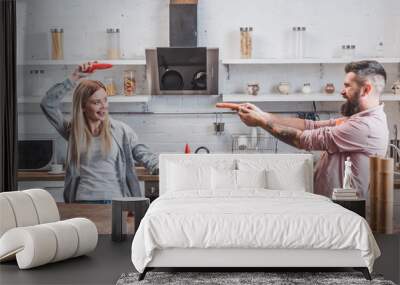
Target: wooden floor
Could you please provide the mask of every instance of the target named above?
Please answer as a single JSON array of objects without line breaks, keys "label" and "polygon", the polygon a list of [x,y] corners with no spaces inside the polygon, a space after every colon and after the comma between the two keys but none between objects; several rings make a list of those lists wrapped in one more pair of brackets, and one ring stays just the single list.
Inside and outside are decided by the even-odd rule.
[{"label": "wooden floor", "polygon": [[96,250],[86,256],[79,257],[26,270],[19,270],[15,261],[0,264],[0,285],[33,284],[111,284],[115,284],[122,273],[135,271],[130,258],[131,248],[131,239],[123,242],[111,242],[111,235],[100,235],[98,245]]},{"label": "wooden floor", "polygon": [[[34,284],[115,284],[122,273],[135,271],[130,258],[132,238],[122,242],[111,242],[111,235],[100,235],[98,245],[95,251],[86,256],[83,256],[27,270],[19,270],[16,261],[0,264],[0,285]],[[382,256],[376,260],[374,268],[374,273],[384,274],[385,279],[393,280],[396,284],[400,284],[400,235],[376,235],[377,242],[382,252]]]}]

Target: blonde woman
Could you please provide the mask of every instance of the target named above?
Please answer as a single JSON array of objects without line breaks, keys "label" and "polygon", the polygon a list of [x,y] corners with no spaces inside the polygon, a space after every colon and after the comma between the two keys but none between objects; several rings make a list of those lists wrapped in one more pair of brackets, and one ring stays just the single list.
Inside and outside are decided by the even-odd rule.
[{"label": "blonde woman", "polygon": [[[138,143],[137,136],[129,126],[122,122],[109,118],[107,96],[104,85],[99,81],[84,79],[84,72],[90,68],[93,63],[89,63],[78,66],[66,80],[51,87],[41,102],[41,107],[46,117],[64,139],[68,140],[68,150],[64,192],[64,202],[110,203],[113,198],[128,196],[141,196],[138,179],[135,170],[135,161],[140,162],[152,173],[158,172],[158,157],[149,150],[147,146]],[[75,88],[72,102],[72,119],[68,120],[64,117],[60,109],[61,102],[65,95]]]}]

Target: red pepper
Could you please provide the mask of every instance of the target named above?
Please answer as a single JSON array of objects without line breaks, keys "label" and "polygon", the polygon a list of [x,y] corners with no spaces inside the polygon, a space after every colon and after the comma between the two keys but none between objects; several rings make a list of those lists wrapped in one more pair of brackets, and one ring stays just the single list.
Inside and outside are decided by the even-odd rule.
[{"label": "red pepper", "polygon": [[100,69],[108,69],[112,67],[113,66],[112,64],[102,63],[96,63],[92,64],[86,71],[83,72],[87,73],[91,73],[95,70],[98,69],[102,70]]}]

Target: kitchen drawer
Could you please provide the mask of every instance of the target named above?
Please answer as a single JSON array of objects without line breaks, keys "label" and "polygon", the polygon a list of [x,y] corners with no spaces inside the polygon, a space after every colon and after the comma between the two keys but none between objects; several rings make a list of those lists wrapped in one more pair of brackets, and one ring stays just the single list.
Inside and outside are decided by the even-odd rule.
[{"label": "kitchen drawer", "polygon": [[43,189],[49,192],[55,200],[57,202],[64,202],[63,194],[64,186],[64,182],[62,181],[22,181],[18,182],[18,190],[23,190],[35,188]]},{"label": "kitchen drawer", "polygon": [[145,197],[150,198],[150,201],[152,201],[158,197],[159,195],[159,182],[157,181],[145,181],[144,185],[145,191]]},{"label": "kitchen drawer", "polygon": [[394,215],[394,223],[395,227],[400,228],[400,189],[395,189],[394,192],[394,207],[393,211]]}]

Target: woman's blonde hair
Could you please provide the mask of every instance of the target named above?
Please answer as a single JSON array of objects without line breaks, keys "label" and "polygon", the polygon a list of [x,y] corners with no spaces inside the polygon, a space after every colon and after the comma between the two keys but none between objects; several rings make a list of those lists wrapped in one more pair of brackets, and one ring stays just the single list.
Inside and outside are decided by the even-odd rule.
[{"label": "woman's blonde hair", "polygon": [[[76,88],[73,95],[73,102],[72,119],[70,123],[70,133],[68,157],[68,161],[73,163],[78,168],[80,167],[81,157],[82,154],[88,154],[90,147],[92,135],[89,129],[87,121],[83,111],[83,109],[87,102],[90,96],[100,89],[106,90],[105,86],[100,81],[92,80],[83,80]],[[111,131],[109,117],[107,113],[100,129],[101,150],[104,157],[111,150]]]}]

